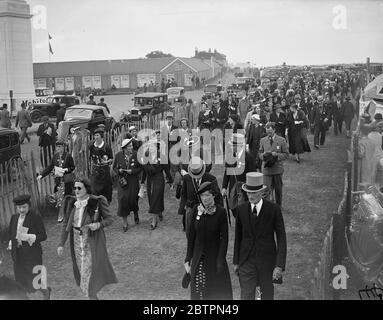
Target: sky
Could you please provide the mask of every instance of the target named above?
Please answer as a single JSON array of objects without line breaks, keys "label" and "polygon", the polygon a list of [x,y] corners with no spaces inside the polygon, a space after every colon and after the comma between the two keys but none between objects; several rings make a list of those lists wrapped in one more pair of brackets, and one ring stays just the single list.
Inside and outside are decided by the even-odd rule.
[{"label": "sky", "polygon": [[[297,65],[364,62],[368,56],[372,62],[383,62],[383,1],[365,0],[335,1],[315,0],[192,0],[37,0],[27,0],[31,7],[31,12],[41,12],[32,19],[33,58],[34,62],[49,62],[48,33],[52,36],[51,45],[54,52],[50,61],[106,60],[139,58],[154,50],[158,50],[181,57],[193,57],[196,46],[199,50],[215,49],[225,54],[229,63],[248,62],[258,67],[283,64]],[[40,9],[42,5],[46,10],[46,25]]]}]

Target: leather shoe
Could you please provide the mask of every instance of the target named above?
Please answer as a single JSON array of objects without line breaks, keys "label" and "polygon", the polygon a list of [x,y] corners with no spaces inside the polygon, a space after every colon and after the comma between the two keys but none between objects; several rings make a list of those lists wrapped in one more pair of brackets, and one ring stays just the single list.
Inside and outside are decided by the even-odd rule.
[{"label": "leather shoe", "polygon": [[127,226],[123,226],[123,231],[124,233],[127,232],[128,228],[128,224]]}]

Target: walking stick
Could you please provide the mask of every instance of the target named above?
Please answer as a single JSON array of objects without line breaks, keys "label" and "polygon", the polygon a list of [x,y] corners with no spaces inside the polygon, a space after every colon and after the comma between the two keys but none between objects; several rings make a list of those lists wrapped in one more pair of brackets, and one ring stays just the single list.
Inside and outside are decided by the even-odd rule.
[{"label": "walking stick", "polygon": [[231,221],[230,210],[227,196],[225,194],[224,199],[225,197],[225,201],[227,212],[229,224],[231,227]]}]

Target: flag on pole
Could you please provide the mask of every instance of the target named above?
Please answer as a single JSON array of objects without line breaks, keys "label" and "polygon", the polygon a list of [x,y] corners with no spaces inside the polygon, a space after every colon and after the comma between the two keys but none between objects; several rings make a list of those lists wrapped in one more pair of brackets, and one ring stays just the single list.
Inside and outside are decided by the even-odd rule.
[{"label": "flag on pole", "polygon": [[54,55],[52,54],[54,54],[50,41],[51,39],[52,41],[52,38],[50,34],[48,32],[49,44],[49,48],[50,54]]}]

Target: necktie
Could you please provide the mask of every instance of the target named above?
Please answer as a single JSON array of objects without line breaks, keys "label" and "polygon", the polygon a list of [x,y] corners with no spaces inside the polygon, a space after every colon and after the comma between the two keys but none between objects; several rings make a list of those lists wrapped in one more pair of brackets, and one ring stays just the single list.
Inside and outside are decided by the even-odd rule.
[{"label": "necktie", "polygon": [[273,137],[271,137],[270,140],[271,145],[273,145]]},{"label": "necktie", "polygon": [[257,209],[255,205],[254,206],[252,212],[255,218],[256,216],[257,218]]}]

